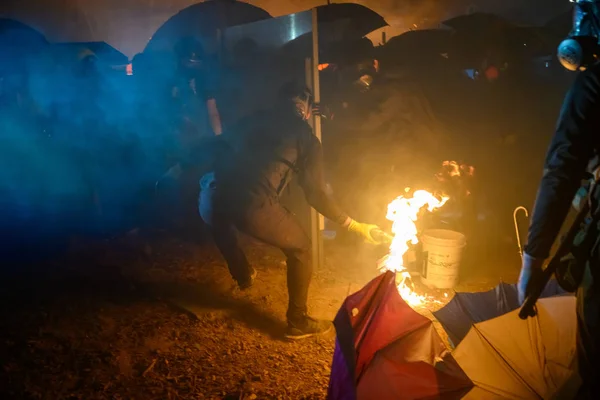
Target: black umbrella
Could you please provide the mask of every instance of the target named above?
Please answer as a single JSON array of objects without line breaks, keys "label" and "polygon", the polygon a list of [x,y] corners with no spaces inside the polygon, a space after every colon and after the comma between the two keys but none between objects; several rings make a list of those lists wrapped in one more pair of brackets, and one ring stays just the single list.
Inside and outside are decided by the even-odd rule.
[{"label": "black umbrella", "polygon": [[473,13],[471,14],[463,15],[446,20],[442,24],[452,28],[457,31],[468,32],[474,34],[495,33],[499,31],[504,31],[515,27],[515,25],[501,17],[494,14],[484,13]]},{"label": "black umbrella", "polygon": [[[319,38],[319,44],[322,62],[333,62],[329,58],[340,59],[340,53],[347,50],[352,52],[352,49],[345,49],[336,51],[332,50],[347,43],[361,43],[360,39],[373,31],[388,25],[383,17],[367,7],[352,3],[337,3],[317,7]],[[308,32],[287,43],[282,51],[290,56],[305,57],[310,54],[312,43],[312,32]]]},{"label": "black umbrella", "polygon": [[415,30],[406,32],[398,36],[391,38],[383,47],[386,53],[396,54],[400,57],[412,56],[416,54],[439,54],[448,52],[452,34],[452,30],[438,29],[429,29],[425,30]]},{"label": "black umbrella", "polygon": [[118,50],[106,42],[72,42],[70,43],[59,43],[53,45],[55,52],[63,55],[67,58],[76,59],[78,55],[86,51],[88,51],[94,55],[102,65],[118,66],[128,64],[128,57]]},{"label": "black umbrella", "polygon": [[164,23],[151,38],[144,51],[159,51],[172,49],[179,40],[185,37],[200,37],[205,36],[212,37],[218,29],[255,22],[261,20],[272,18],[270,14],[261,8],[242,2],[230,0],[212,0],[195,4],[182,10]]},{"label": "black umbrella", "polygon": [[4,71],[15,71],[19,70],[32,58],[43,50],[48,44],[46,38],[40,33],[31,27],[13,19],[0,19],[0,69]]},{"label": "black umbrella", "polygon": [[484,13],[475,13],[456,17],[443,22],[446,26],[450,27],[456,32],[452,42],[451,56],[458,61],[458,65],[462,68],[473,68],[481,65],[486,60],[498,66],[507,63],[511,64],[516,60],[553,54],[555,50],[555,41],[546,29],[537,27],[526,27],[518,26],[507,20],[494,14]]},{"label": "black umbrella", "polygon": [[336,3],[317,7],[318,19],[318,24],[327,24],[334,23],[341,20],[347,20],[351,23],[346,28],[346,34],[352,34],[361,37],[366,35],[377,29],[387,26],[388,24],[382,16],[369,8],[359,4],[351,3]]},{"label": "black umbrella", "polygon": [[2,18],[0,21],[0,47],[3,51],[7,49],[30,52],[41,51],[48,43],[45,37],[39,32],[31,27],[16,20]]},{"label": "black umbrella", "polygon": [[531,57],[539,57],[553,54],[556,52],[556,48],[560,40],[552,31],[545,27],[517,27],[508,31],[506,35],[511,45],[519,49],[521,54]]}]

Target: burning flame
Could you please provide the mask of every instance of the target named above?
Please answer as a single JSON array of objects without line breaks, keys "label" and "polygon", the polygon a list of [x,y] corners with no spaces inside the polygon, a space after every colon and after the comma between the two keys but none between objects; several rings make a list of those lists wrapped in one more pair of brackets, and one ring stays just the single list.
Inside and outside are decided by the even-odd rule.
[{"label": "burning flame", "polygon": [[[411,306],[417,306],[422,305],[426,302],[426,297],[415,293],[409,272],[406,269],[404,265],[404,257],[411,245],[418,244],[418,231],[415,223],[425,207],[429,213],[443,206],[449,199],[449,197],[443,196],[439,199],[431,193],[425,190],[419,190],[414,192],[412,198],[400,196],[391,202],[388,206],[387,219],[393,222],[392,229],[394,237],[390,246],[389,254],[380,261],[379,266],[380,270],[385,271],[395,271],[400,277],[400,281],[398,285],[398,290],[403,299]],[[411,189],[407,188],[406,193]]]},{"label": "burning flame", "polygon": [[473,176],[475,171],[474,167],[464,164],[459,164],[455,161],[444,161],[442,165],[442,171],[436,175],[438,180],[444,180],[445,176],[454,177],[469,176]]}]

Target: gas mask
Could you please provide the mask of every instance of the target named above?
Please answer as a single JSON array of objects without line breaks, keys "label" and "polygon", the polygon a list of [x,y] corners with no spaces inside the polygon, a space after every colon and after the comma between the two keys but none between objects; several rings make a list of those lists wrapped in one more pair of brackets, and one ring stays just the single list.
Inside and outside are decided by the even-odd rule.
[{"label": "gas mask", "polygon": [[567,38],[558,47],[557,57],[562,65],[567,69],[573,71],[582,71],[595,62],[597,58],[599,48],[600,30],[600,0],[570,0],[574,3],[573,20],[573,27]]},{"label": "gas mask", "polygon": [[342,80],[351,82],[352,89],[360,93],[364,93],[370,90],[376,76],[378,67],[378,61],[369,59],[349,68],[342,73]]},{"label": "gas mask", "polygon": [[362,74],[357,80],[353,82],[354,87],[357,88],[358,91],[362,93],[369,91],[374,80],[372,75],[366,74]]},{"label": "gas mask", "polygon": [[303,93],[298,95],[293,98],[293,102],[295,106],[295,111],[298,116],[304,120],[308,120],[311,116],[314,103],[312,95],[308,89],[303,92]]}]

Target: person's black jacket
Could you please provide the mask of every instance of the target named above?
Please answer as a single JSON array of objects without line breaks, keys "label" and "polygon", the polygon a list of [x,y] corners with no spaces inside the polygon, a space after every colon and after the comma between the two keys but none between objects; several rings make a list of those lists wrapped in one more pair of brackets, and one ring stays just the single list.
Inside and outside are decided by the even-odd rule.
[{"label": "person's black jacket", "polygon": [[551,248],[567,215],[574,196],[586,175],[588,164],[594,157],[600,147],[600,63],[597,63],[585,71],[578,74],[564,101],[555,132],[546,157],[543,177],[541,181],[532,215],[527,244],[524,251],[531,256],[544,259],[548,257]]},{"label": "person's black jacket", "polygon": [[321,143],[313,134],[308,124],[289,111],[281,109],[271,111],[260,112],[244,119],[233,128],[231,132],[224,134],[231,146],[231,154],[220,157],[216,165],[215,177],[220,187],[243,203],[252,198],[270,197],[278,198],[296,173],[309,204],[330,220],[343,224],[348,216],[333,200],[327,193],[323,167],[323,153]]}]

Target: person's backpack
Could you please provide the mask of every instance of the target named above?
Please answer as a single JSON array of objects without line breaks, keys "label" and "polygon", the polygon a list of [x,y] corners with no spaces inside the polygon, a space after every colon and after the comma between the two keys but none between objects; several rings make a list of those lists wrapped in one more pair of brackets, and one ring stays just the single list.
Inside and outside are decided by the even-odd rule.
[{"label": "person's backpack", "polygon": [[600,163],[598,158],[594,158],[587,171],[592,171],[579,189],[573,201],[573,206],[577,211],[586,213],[580,226],[578,232],[574,237],[570,251],[566,256],[562,257],[555,272],[556,279],[561,287],[568,292],[575,292],[581,283],[584,275],[586,265],[591,256],[597,251],[600,244],[600,184]]}]

